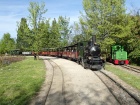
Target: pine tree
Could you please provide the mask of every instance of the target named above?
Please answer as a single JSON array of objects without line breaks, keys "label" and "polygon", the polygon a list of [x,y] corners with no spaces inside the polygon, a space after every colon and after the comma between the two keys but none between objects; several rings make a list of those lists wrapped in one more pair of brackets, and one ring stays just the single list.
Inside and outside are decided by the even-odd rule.
[{"label": "pine tree", "polygon": [[59,26],[55,18],[54,19],[52,22],[51,31],[50,29],[51,34],[49,36],[50,42],[49,40],[49,45],[51,48],[55,48],[60,47],[60,39]]},{"label": "pine tree", "polygon": [[31,46],[32,46],[33,38],[32,38],[30,30],[27,24],[27,22],[26,18],[22,18],[20,24],[18,24],[17,35],[17,48],[24,51],[29,50],[30,50]]},{"label": "pine tree", "polygon": [[47,20],[45,21],[43,21],[39,24],[38,29],[39,33],[38,33],[40,37],[40,41],[39,39],[40,43],[40,47],[42,47],[40,49],[48,48],[50,46],[48,44],[50,40],[49,38],[50,32],[50,23],[49,22],[51,21]]}]

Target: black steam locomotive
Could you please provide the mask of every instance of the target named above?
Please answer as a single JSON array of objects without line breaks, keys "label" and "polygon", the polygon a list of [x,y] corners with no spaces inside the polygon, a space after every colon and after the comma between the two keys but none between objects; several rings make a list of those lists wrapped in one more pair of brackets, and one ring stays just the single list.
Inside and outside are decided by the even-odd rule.
[{"label": "black steam locomotive", "polygon": [[42,51],[38,54],[40,55],[61,57],[67,59],[74,60],[78,62],[80,64],[86,69],[96,69],[98,70],[103,68],[104,64],[104,60],[102,59],[101,58],[101,52],[100,45],[96,44],[96,36],[94,36],[90,39],[92,40],[84,41],[80,42],[76,44],[64,47],[58,48],[45,48],[47,49]]},{"label": "black steam locomotive", "polygon": [[[37,55],[46,56],[50,56],[61,57],[67,59],[75,60],[76,61],[80,64],[85,68],[93,69],[97,69],[98,70],[103,68],[104,64],[104,60],[100,58],[102,57],[100,56],[101,52],[100,45],[96,44],[96,36],[94,36],[90,39],[92,40],[84,41],[80,42],[76,44],[64,47],[58,48],[43,48],[40,52],[36,52],[39,54]],[[20,52],[22,56],[23,55],[32,55],[35,53],[33,52]],[[19,55],[19,51],[21,50],[15,50]]]},{"label": "black steam locomotive", "polygon": [[80,42],[77,49],[78,49],[79,53],[78,62],[80,63],[81,61],[81,63],[84,68],[97,69],[102,69],[104,65],[104,63],[105,63],[103,59],[101,59],[101,52],[100,45],[96,44],[96,36],[93,36],[91,40],[89,41]]}]

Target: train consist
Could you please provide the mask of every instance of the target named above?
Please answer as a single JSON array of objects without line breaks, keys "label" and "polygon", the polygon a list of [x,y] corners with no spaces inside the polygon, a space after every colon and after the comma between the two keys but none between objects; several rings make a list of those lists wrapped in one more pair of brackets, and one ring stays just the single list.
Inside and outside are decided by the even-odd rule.
[{"label": "train consist", "polygon": [[123,46],[119,45],[114,45],[112,46],[111,47],[111,52],[109,56],[107,57],[107,61],[112,62],[114,64],[119,65],[117,64],[121,65],[125,64],[128,65],[129,63],[127,56],[127,52],[125,51]]},{"label": "train consist", "polygon": [[102,68],[104,65],[104,61],[105,60],[101,59],[101,50],[99,45],[97,44],[96,43],[96,36],[94,36],[90,39],[92,40],[87,41],[83,41],[73,45],[64,47],[63,48],[59,48],[53,49],[55,48],[49,49],[45,49],[39,53],[39,55],[46,56],[55,56],[64,58],[74,60],[78,62],[80,64],[85,68],[96,69],[102,69]]},{"label": "train consist", "polygon": [[[38,55],[47,56],[51,56],[60,57],[76,61],[80,64],[85,68],[96,69],[100,69],[104,67],[105,60],[101,59],[101,52],[100,45],[96,44],[96,36],[93,36],[91,39],[91,40],[79,42],[79,43],[72,45],[60,48],[47,48],[41,49],[43,50],[39,52]],[[127,52],[125,51],[123,46],[119,45],[112,45],[110,49],[110,54],[107,56],[106,61],[110,62],[117,65],[118,64],[124,65],[122,64],[128,65],[129,63],[128,59],[127,58]],[[23,52],[19,49],[14,49],[16,50],[11,50],[10,54],[13,55],[23,55],[27,56],[30,55],[34,55],[34,52]]]}]

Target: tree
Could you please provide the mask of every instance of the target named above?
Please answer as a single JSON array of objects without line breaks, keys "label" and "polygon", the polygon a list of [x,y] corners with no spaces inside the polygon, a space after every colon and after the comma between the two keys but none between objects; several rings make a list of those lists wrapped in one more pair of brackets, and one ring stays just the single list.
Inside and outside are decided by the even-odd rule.
[{"label": "tree", "polygon": [[35,31],[37,29],[38,25],[38,24],[45,18],[41,16],[47,12],[47,9],[45,9],[45,3],[43,3],[40,5],[39,3],[35,2],[30,2],[30,4],[28,10],[30,14],[29,16],[29,20],[31,24],[31,25]]},{"label": "tree", "polygon": [[16,48],[16,45],[14,39],[12,38],[11,37],[9,33],[6,33],[6,35],[5,33],[3,37],[0,41],[0,52],[1,54],[10,53],[10,51]]},{"label": "tree", "polygon": [[42,21],[44,20],[43,13],[44,15],[47,11],[47,9],[45,9],[45,3],[40,4],[36,2],[30,2],[30,4],[28,10],[30,14],[29,15],[29,20],[31,24],[30,24],[32,28],[32,35],[34,39],[33,46],[33,50],[37,52],[39,52],[40,48],[41,50],[40,45],[41,45],[40,41],[39,41],[42,36],[40,34],[39,29],[38,31],[39,25],[41,22]]},{"label": "tree", "polygon": [[[126,45],[126,43],[130,40],[131,32],[131,27],[133,24],[133,23],[129,17],[130,16],[125,13],[125,5],[124,7],[125,0],[88,0],[83,0],[83,5],[85,12],[85,16],[83,13],[80,20],[83,27],[83,31],[84,29],[86,34],[87,32],[89,35],[90,36],[94,34],[98,36],[96,37],[102,41],[100,42],[102,45],[107,47],[111,45],[116,43],[119,44]],[[106,41],[110,41],[110,43],[106,43]]]},{"label": "tree", "polygon": [[82,29],[79,23],[75,22],[74,21],[73,28],[73,32],[74,36],[72,40],[73,40],[72,43],[73,44],[75,44],[81,41],[84,41],[85,39],[83,34],[82,33]]},{"label": "tree", "polygon": [[61,46],[63,46],[63,47],[68,45],[70,41],[70,36],[71,30],[69,26],[69,24],[70,18],[59,16],[58,20],[59,28],[59,32],[61,35]]},{"label": "tree", "polygon": [[83,37],[83,35],[81,34],[79,35],[75,35],[73,38],[72,44],[75,44],[84,40]]},{"label": "tree", "polygon": [[93,29],[90,27],[90,23],[89,25],[87,19],[86,21],[86,16],[82,15],[79,19],[80,20],[80,24],[82,29],[83,40],[89,40],[91,37],[93,33]]},{"label": "tree", "polygon": [[51,27],[50,26],[50,20],[45,20],[47,21],[43,21],[39,24],[38,29],[39,33],[38,34],[40,37],[40,41],[39,39],[40,43],[39,41],[41,49],[45,48],[49,48],[50,46],[49,47],[49,42],[51,39],[49,37],[51,33],[50,32]]},{"label": "tree", "polygon": [[17,37],[17,48],[23,50],[23,51],[30,50],[31,46],[32,46],[33,38],[31,36],[31,32],[27,24],[27,22],[26,18],[21,18],[21,21],[19,25],[18,23]]},{"label": "tree", "polygon": [[74,22],[73,29],[74,36],[75,35],[80,35],[82,32],[81,28],[79,24],[80,23]]},{"label": "tree", "polygon": [[131,39],[128,44],[128,48],[129,56],[130,61],[139,65],[140,65],[139,61],[140,63],[140,46],[139,48],[140,42],[140,18],[139,9],[138,11],[131,15],[130,14],[131,20],[136,24],[134,24],[132,28],[131,26],[131,30],[132,34]]},{"label": "tree", "polygon": [[59,25],[56,20],[55,17],[53,21],[52,20],[52,25],[50,31],[51,34],[49,36],[49,45],[51,48],[55,48],[60,47],[60,39],[61,37],[59,31]]}]

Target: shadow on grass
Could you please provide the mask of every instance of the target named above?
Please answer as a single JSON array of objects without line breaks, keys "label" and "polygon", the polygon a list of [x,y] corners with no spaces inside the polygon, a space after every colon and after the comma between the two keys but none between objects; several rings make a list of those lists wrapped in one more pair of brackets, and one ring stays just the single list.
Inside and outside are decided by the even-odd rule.
[{"label": "shadow on grass", "polygon": [[[29,94],[24,91],[26,90],[20,90],[20,91],[19,95],[13,98],[14,97],[9,98],[11,97],[7,98],[9,97],[5,96],[0,97],[0,105],[28,105],[30,101],[31,97],[31,95],[29,95]],[[10,94],[10,93],[9,92],[9,94]]]}]

